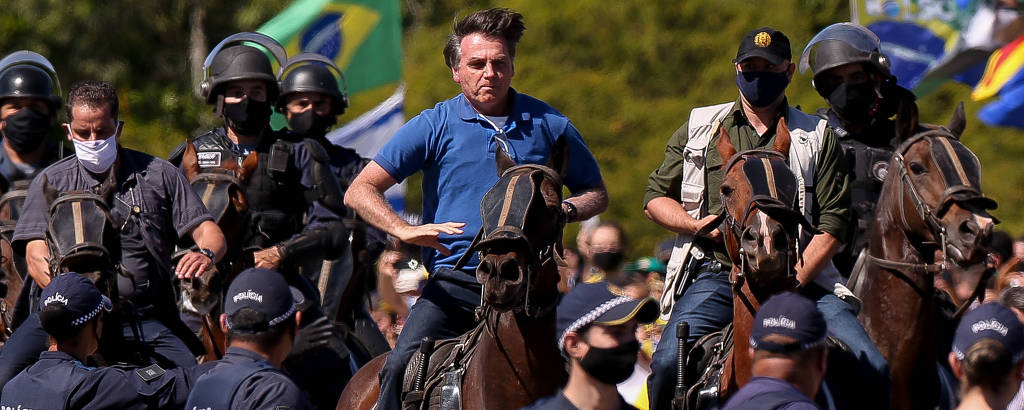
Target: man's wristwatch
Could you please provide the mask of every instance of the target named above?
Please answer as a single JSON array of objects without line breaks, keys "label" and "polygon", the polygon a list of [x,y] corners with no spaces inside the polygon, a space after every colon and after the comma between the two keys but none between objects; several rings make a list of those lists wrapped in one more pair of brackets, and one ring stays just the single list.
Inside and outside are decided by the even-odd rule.
[{"label": "man's wristwatch", "polygon": [[204,248],[201,248],[196,251],[208,257],[211,261],[211,262],[215,261],[215,254],[212,250]]},{"label": "man's wristwatch", "polygon": [[568,200],[561,201],[567,207],[566,216],[567,222],[571,222],[577,220],[578,215],[578,211],[576,206]]}]

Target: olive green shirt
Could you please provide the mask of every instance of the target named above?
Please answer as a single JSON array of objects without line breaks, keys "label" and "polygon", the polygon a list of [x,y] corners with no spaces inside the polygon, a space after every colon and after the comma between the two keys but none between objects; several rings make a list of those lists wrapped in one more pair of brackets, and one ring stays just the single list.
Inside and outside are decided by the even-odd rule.
[{"label": "olive green shirt", "polygon": [[[849,214],[848,172],[846,160],[842,153],[833,129],[828,126],[824,134],[814,173],[814,192],[811,211],[812,221],[818,228],[841,240],[845,238]],[[683,167],[683,152],[688,139],[688,124],[684,123],[670,138],[666,146],[664,162],[649,175],[644,202],[644,208],[653,198],[668,197],[679,202]],[[737,100],[731,113],[724,118],[722,123],[737,151],[768,148],[774,143],[776,124],[768,128],[764,135],[759,135],[747,119],[742,109],[741,101]],[[718,193],[724,177],[723,161],[716,149],[720,136],[718,131],[710,139],[706,155],[705,182],[705,207],[709,215],[723,212]],[[717,259],[726,266],[732,266],[723,244],[699,237],[694,242],[706,251],[713,249]],[[778,117],[789,116],[786,108]],[[782,106],[788,107],[785,101]]]}]

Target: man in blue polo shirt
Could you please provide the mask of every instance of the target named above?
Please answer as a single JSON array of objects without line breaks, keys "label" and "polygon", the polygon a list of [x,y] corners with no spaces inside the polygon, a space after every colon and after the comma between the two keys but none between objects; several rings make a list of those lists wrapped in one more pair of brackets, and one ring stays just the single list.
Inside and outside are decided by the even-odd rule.
[{"label": "man in blue polo shirt", "polygon": [[[566,117],[543,102],[511,89],[510,85],[514,70],[515,47],[525,28],[520,14],[506,9],[491,9],[474,13],[457,22],[444,50],[444,56],[462,93],[423,112],[404,126],[354,180],[346,194],[345,203],[367,221],[405,242],[425,246],[424,261],[431,275],[381,373],[381,393],[377,409],[394,409],[399,407],[402,374],[406,364],[422,337],[453,337],[470,329],[474,323],[473,310],[479,305],[480,289],[473,276],[478,261],[475,255],[461,271],[453,270],[458,259],[467,249],[474,235],[480,227],[479,204],[484,193],[498,180],[495,153],[500,148],[518,163],[546,164],[552,146],[560,137],[566,140],[569,152],[569,171],[564,182],[573,195],[562,204],[569,221],[578,221],[600,213],[607,207],[607,195],[597,165],[578,132]],[[381,195],[389,187],[419,171],[423,171],[423,225],[413,226],[403,222]]]}]

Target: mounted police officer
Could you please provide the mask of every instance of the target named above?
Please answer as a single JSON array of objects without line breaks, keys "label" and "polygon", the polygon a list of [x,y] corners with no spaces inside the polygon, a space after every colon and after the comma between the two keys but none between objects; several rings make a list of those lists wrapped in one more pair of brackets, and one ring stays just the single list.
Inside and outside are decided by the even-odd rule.
[{"label": "mounted police officer", "polygon": [[[328,238],[341,232],[350,232],[350,245],[334,258],[328,258],[324,249],[315,249],[301,260],[300,271],[315,285],[323,299],[321,304],[327,317],[340,324],[341,336],[348,349],[349,368],[352,374],[371,359],[391,349],[365,307],[366,281],[378,253],[367,249],[368,232],[382,236],[375,228],[366,229],[365,224],[352,211],[345,209],[341,215],[342,220],[329,222],[323,228],[307,232],[304,236]],[[336,145],[328,141],[325,136],[327,129],[334,125],[347,106],[347,99],[338,84],[344,82],[341,72],[330,60],[319,54],[303,53],[289,58],[280,75],[281,91],[275,106],[287,118],[290,129],[282,131],[289,140],[301,143],[305,139],[314,140],[322,146],[328,155],[330,168],[344,191],[367,162],[353,150]],[[302,356],[294,355],[285,362],[284,367],[298,385],[306,391],[318,407],[334,407],[349,379],[336,371],[338,366],[328,348],[312,351]],[[324,378],[323,373],[333,371],[336,377]],[[323,243],[324,239],[315,240],[311,243]]]},{"label": "mounted police officer", "polygon": [[[132,317],[125,323],[124,337],[142,344],[152,351],[151,360],[167,367],[187,367],[195,364],[195,356],[203,352],[202,345],[180,320],[176,306],[172,278],[192,278],[203,272],[225,253],[223,234],[179,170],[165,161],[140,152],[121,147],[118,141],[125,129],[124,123],[118,120],[118,100],[115,88],[110,83],[89,80],[73,85],[67,97],[68,122],[64,124],[68,139],[74,144],[76,156],[64,159],[46,168],[30,187],[14,237],[14,249],[25,252],[29,275],[44,289],[53,275],[48,262],[51,255],[45,238],[50,214],[44,187],[57,195],[73,191],[94,191],[110,178],[116,183],[109,206],[114,223],[119,226],[120,274],[117,278],[117,291]],[[46,335],[39,323],[38,314],[33,314],[14,334],[0,353],[0,382],[5,382],[37,357],[46,347]],[[173,268],[170,257],[175,243],[186,236],[197,245],[197,251],[187,252]]]},{"label": "mounted police officer", "polygon": [[851,306],[832,293],[842,280],[830,259],[846,236],[848,212],[847,167],[833,132],[824,120],[806,114],[788,105],[785,90],[795,72],[789,40],[782,32],[766,27],[749,32],[740,43],[734,63],[740,96],[736,102],[693,109],[687,122],[674,133],[667,144],[663,164],[651,173],[644,201],[647,217],[678,235],[669,264],[665,291],[662,298],[662,314],[671,314],[665,331],[654,355],[649,390],[652,408],[669,408],[676,371],[676,324],[684,320],[690,327],[689,344],[731,323],[733,309],[732,290],[729,277],[732,266],[718,231],[696,237],[723,209],[718,195],[724,174],[722,160],[714,148],[724,128],[739,151],[773,146],[779,118],[784,118],[792,136],[789,164],[804,186],[802,211],[823,232],[813,236],[806,234],[800,238],[801,260],[796,267],[796,277],[804,293],[816,302],[836,336],[877,368],[887,370],[885,361],[858,322]]},{"label": "mounted police officer", "polygon": [[[302,270],[318,288],[323,296],[323,306],[326,314],[349,327],[356,339],[349,342],[359,366],[380,354],[391,349],[370,316],[363,302],[369,279],[374,273],[375,263],[385,244],[385,234],[360,220],[354,211],[346,209],[342,217],[344,226],[351,234],[350,248],[339,259],[309,258]],[[360,157],[354,150],[331,143],[326,137],[327,130],[333,126],[348,106],[347,98],[339,84],[344,84],[343,75],[333,62],[319,54],[303,53],[290,58],[280,77],[281,91],[276,108],[288,119],[289,128],[286,135],[295,140],[306,138],[318,141],[328,154],[331,169],[344,192],[370,159]],[[325,235],[330,230],[322,230]]]},{"label": "mounted police officer", "polygon": [[84,408],[117,409],[182,408],[197,377],[205,371],[213,367],[212,363],[192,367],[166,370],[157,365],[142,368],[122,366],[106,367],[92,367],[85,364],[100,344],[104,314],[112,309],[112,301],[102,294],[92,282],[78,273],[68,272],[54,278],[41,294],[42,310],[39,315],[43,327],[48,335],[50,349],[40,354],[38,361],[4,386],[0,406],[5,409],[80,409]]},{"label": "mounted police officer", "polygon": [[[223,358],[217,361],[213,369],[200,376],[184,408],[191,409],[315,409],[299,388],[279,369],[297,338],[299,324],[303,317],[299,307],[303,300],[303,294],[293,287],[289,286],[280,272],[259,268],[250,268],[238,275],[229,286],[226,296],[224,313],[220,316],[220,325],[228,339],[228,347]],[[318,377],[330,377],[324,373]]]},{"label": "mounted police officer", "polygon": [[799,67],[802,72],[810,69],[813,74],[812,86],[828,102],[828,108],[818,109],[817,116],[826,119],[835,132],[850,169],[851,224],[846,238],[842,238],[845,244],[833,259],[840,272],[849,277],[860,252],[867,247],[868,230],[893,151],[907,137],[892,118],[898,112],[916,111],[915,97],[910,91],[899,86],[890,71],[887,57],[881,53],[879,39],[869,29],[853,23],[836,23],[819,32],[807,45],[802,54]]},{"label": "mounted police officer", "polygon": [[[300,232],[323,228],[326,223],[338,221],[338,214],[345,212],[340,189],[329,168],[327,155],[321,145],[310,139],[292,140],[270,127],[271,108],[279,93],[279,86],[270,60],[264,52],[245,43],[256,43],[271,53],[279,64],[286,61],[284,50],[276,41],[262,34],[243,32],[227,37],[211,51],[204,64],[206,78],[202,82],[200,91],[207,104],[214,105],[216,113],[224,119],[224,125],[210,130],[192,139],[196,149],[200,168],[219,167],[222,162],[237,161],[240,165],[249,153],[257,153],[258,165],[256,171],[242,185],[248,205],[248,229],[240,244],[241,249],[252,253],[254,266],[276,269],[322,247],[333,253],[332,258],[347,245],[347,231],[335,229],[325,236],[299,235]],[[171,153],[170,162],[180,166],[185,144],[181,144]]]},{"label": "mounted police officer", "polygon": [[[462,93],[421,113],[401,128],[357,177],[346,194],[346,202],[367,221],[404,242],[424,246],[424,263],[431,274],[381,372],[381,390],[377,409],[400,409],[401,383],[406,364],[423,337],[454,337],[471,329],[475,323],[473,311],[480,303],[481,286],[474,277],[479,258],[473,254],[465,265],[456,270],[456,262],[466,252],[481,223],[479,205],[486,191],[498,181],[495,153],[500,148],[519,164],[542,164],[546,162],[556,141],[563,137],[569,151],[568,173],[564,182],[573,195],[561,204],[568,221],[575,222],[600,213],[607,207],[607,194],[595,160],[569,119],[542,101],[517,92],[510,87],[514,71],[515,48],[525,28],[521,14],[507,9],[497,8],[475,12],[457,22],[443,52],[454,81],[460,85]],[[383,197],[384,190],[423,170],[423,225],[410,225],[400,218]]]},{"label": "mounted police officer", "polygon": [[[3,233],[10,242],[14,224],[19,217],[18,213],[30,182],[41,170],[58,160],[61,156],[59,147],[47,138],[51,132],[61,105],[59,80],[51,63],[44,56],[25,50],[12,53],[0,60],[0,134],[4,138],[0,155],[0,204],[9,207],[10,214],[4,224]],[[23,255],[14,255],[5,244],[3,257],[16,262],[20,275],[26,275]],[[0,298],[7,294],[7,270],[0,270]],[[22,287],[24,296],[18,301],[27,301],[27,294],[31,286],[27,284]],[[27,306],[23,306],[17,314],[23,317],[27,312]]]}]

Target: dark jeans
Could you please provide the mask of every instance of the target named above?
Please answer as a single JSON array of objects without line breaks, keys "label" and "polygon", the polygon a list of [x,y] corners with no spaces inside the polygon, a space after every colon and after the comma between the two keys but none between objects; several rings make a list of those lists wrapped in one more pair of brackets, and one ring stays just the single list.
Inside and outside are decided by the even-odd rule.
[{"label": "dark jeans", "polygon": [[[670,409],[673,397],[677,371],[676,366],[676,354],[678,343],[675,330],[677,324],[684,321],[689,324],[690,332],[687,340],[688,346],[692,346],[700,338],[721,329],[732,321],[732,293],[729,281],[729,269],[717,271],[703,271],[698,274],[694,281],[674,304],[670,318],[664,329],[662,336],[652,359],[652,373],[648,380],[650,409]],[[705,269],[710,264],[706,264],[700,268]]]},{"label": "dark jeans", "polygon": [[422,295],[413,306],[395,346],[388,357],[379,377],[381,388],[376,410],[396,410],[401,409],[402,382],[407,364],[423,338],[429,336],[437,339],[454,338],[472,329],[475,324],[474,310],[480,305],[481,286],[470,273],[441,268],[431,275],[422,291]]}]

